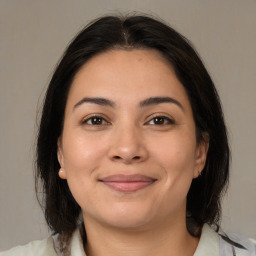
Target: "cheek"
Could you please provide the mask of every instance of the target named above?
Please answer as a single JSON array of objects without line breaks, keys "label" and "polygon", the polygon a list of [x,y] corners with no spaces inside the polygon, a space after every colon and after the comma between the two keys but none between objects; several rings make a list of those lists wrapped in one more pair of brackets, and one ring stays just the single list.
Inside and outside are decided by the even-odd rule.
[{"label": "cheek", "polygon": [[156,140],[153,145],[150,146],[151,150],[151,153],[159,163],[166,171],[166,172],[170,171],[176,173],[186,172],[189,171],[193,172],[195,161],[195,156],[196,144],[195,140],[193,136],[189,136],[187,133],[178,135],[175,133],[171,134],[171,135],[159,140]]},{"label": "cheek", "polygon": [[63,142],[63,146],[64,150],[63,154],[64,156],[64,162],[65,168],[67,172],[72,172],[81,171],[87,173],[92,171],[100,162],[103,158],[105,154],[106,150],[106,144],[104,143],[95,136],[86,136],[82,133],[80,136],[76,135],[77,136],[66,136]]},{"label": "cheek", "polygon": [[188,133],[178,135],[174,133],[164,140],[158,140],[158,143],[151,147],[154,151],[152,153],[157,163],[163,171],[163,173],[166,187],[165,185],[163,188],[167,193],[167,195],[173,195],[173,193],[177,193],[174,197],[179,197],[185,198],[186,196],[192,181],[194,173],[195,161],[195,157],[196,143],[194,137]]},{"label": "cheek", "polygon": [[73,196],[83,210],[87,204],[91,204],[91,201],[93,197],[92,192],[95,188],[96,184],[95,181],[95,177],[96,171],[101,164],[106,154],[106,143],[102,143],[102,140],[97,139],[97,137],[93,136],[86,136],[83,134],[76,133],[76,136],[71,136],[71,133],[66,133],[63,142],[63,149],[64,163],[68,185]]}]

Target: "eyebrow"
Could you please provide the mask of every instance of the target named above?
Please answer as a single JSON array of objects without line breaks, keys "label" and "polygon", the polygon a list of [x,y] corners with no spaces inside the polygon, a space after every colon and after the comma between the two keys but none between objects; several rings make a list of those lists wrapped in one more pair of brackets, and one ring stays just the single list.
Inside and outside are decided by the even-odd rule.
[{"label": "eyebrow", "polygon": [[115,107],[115,103],[107,99],[103,98],[90,98],[86,97],[84,98],[75,104],[73,108],[74,109],[83,104],[84,103],[91,103],[104,106]]},{"label": "eyebrow", "polygon": [[177,105],[178,106],[184,111],[184,109],[181,103],[175,99],[170,97],[151,97],[147,99],[146,99],[139,103],[141,104],[138,104],[142,107],[151,106],[151,105],[155,105],[163,103],[172,103]]},{"label": "eyebrow", "polygon": [[[181,108],[184,112],[184,109],[181,103],[175,99],[174,99],[170,97],[150,97],[140,102],[139,105],[141,107],[145,107],[159,104],[164,103],[171,103],[175,104]],[[74,109],[81,105],[85,103],[91,103],[103,106],[114,107],[117,105],[112,101],[105,98],[101,98],[97,97],[96,98],[92,97],[85,97],[74,105],[73,109]]]}]

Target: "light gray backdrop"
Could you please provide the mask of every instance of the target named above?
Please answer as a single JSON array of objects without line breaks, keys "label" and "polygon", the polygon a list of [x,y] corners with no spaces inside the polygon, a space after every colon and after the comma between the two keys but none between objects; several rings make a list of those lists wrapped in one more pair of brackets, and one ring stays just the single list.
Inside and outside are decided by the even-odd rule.
[{"label": "light gray backdrop", "polygon": [[228,231],[237,232],[256,238],[256,198],[256,95],[256,0],[132,0],[128,1],[112,0],[14,0],[0,0],[0,7],[0,157],[0,250],[19,244],[44,237],[48,234],[42,215],[35,198],[34,190],[32,161],[33,157],[38,103],[42,101],[44,91],[49,81],[52,70],[67,44],[71,39],[88,21],[103,14],[127,11],[141,11],[159,16],[177,29],[192,41],[201,55],[220,93],[230,134],[233,157],[231,172],[231,179],[229,192],[224,203],[223,227]]}]

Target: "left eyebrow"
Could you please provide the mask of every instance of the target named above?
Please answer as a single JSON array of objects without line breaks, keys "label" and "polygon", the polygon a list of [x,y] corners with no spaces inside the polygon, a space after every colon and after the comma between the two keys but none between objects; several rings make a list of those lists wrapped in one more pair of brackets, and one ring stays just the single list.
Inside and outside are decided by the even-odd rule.
[{"label": "left eyebrow", "polygon": [[174,99],[170,97],[151,97],[149,98],[144,100],[139,103],[140,107],[144,107],[158,104],[165,103],[172,103],[176,105],[182,109],[184,112],[184,109],[181,103],[175,99]]}]

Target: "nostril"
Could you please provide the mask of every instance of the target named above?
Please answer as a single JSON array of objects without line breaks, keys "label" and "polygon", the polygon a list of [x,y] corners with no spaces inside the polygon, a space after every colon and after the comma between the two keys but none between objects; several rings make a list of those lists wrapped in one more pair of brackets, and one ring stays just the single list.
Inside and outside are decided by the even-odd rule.
[{"label": "nostril", "polygon": [[[117,155],[118,156],[114,156],[113,159],[117,160],[124,159],[122,157]],[[139,156],[134,156],[136,157],[132,157],[132,160],[139,160],[142,158]]]}]

